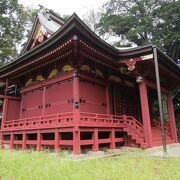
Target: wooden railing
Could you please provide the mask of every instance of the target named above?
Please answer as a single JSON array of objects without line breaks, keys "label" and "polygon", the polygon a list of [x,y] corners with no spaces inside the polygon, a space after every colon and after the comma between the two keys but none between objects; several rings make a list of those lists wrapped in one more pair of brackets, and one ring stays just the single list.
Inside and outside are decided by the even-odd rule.
[{"label": "wooden railing", "polygon": [[60,127],[73,126],[73,113],[71,112],[67,112],[69,113],[64,113],[52,115],[41,116],[37,117],[28,118],[15,120],[7,121],[4,123],[3,130],[20,130],[25,129],[23,130],[30,129],[36,129],[49,128]]},{"label": "wooden railing", "polygon": [[141,123],[137,121],[134,117],[125,115],[120,116],[114,115],[99,114],[91,113],[81,112],[80,115],[80,120],[79,125],[82,126],[89,126],[100,127],[98,126],[104,127],[106,126],[111,127],[115,127],[128,128],[133,131],[141,137],[144,137],[143,132],[143,127]]},{"label": "wooden railing", "polygon": [[[119,116],[115,115],[99,114],[92,113],[80,112],[80,117],[79,122],[76,122],[76,125],[78,125],[81,127],[113,127],[124,128],[128,128],[128,130],[133,131],[134,134],[138,134],[140,137],[144,137],[142,124],[137,121],[134,117],[125,115]],[[39,129],[49,128],[66,127],[73,127],[74,123],[73,118],[73,112],[68,112],[66,113],[57,114],[53,115],[49,115],[37,117],[28,118],[16,120],[6,121],[4,124],[3,129],[4,131],[15,130]]]},{"label": "wooden railing", "polygon": [[[170,123],[169,122],[165,122],[164,125],[165,132],[167,136],[171,137],[171,132]],[[161,130],[161,124],[160,120],[154,119],[153,120],[154,126],[160,128]]]},{"label": "wooden railing", "polygon": [[125,116],[123,117],[127,120],[125,121],[127,125],[130,129],[131,129],[137,134],[141,137],[144,138],[143,125],[134,118],[135,117],[129,116]]}]

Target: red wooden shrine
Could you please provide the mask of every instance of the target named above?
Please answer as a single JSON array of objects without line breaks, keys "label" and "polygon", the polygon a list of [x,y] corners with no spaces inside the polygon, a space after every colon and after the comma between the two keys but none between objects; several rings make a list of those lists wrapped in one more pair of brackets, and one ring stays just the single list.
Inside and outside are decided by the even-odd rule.
[{"label": "red wooden shrine", "polygon": [[73,150],[74,154],[79,154],[84,149],[90,149],[96,151],[102,148],[109,148],[113,149],[122,146],[134,146],[145,148],[162,145],[161,134],[161,125],[158,118],[158,114],[153,107],[157,100],[157,96],[153,52],[153,48],[157,48],[161,84],[161,88],[163,96],[163,106],[165,121],[166,140],[168,144],[177,142],[177,134],[172,99],[178,88],[180,83],[180,68],[167,56],[156,47],[151,45],[123,50],[116,49],[97,37],[74,13],[66,22],[55,14],[47,9],[42,8],[38,14],[32,29],[31,35],[20,56],[11,63],[5,66],[0,69],[0,78],[1,82],[0,93],[0,99],[3,101],[1,109],[2,113],[1,128],[1,146],[11,148],[9,149],[19,148],[24,150],[28,148],[36,148],[37,152],[45,148],[50,148],[56,151],[63,149],[68,149]]}]

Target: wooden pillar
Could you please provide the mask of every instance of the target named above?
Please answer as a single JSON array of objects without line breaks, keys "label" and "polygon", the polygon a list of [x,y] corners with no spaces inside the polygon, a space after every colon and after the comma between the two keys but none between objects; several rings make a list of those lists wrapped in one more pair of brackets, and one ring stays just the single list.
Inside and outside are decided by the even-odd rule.
[{"label": "wooden pillar", "polygon": [[8,82],[9,84],[8,79],[6,79],[5,95],[5,97],[3,101],[3,105],[2,118],[1,126],[1,130],[3,130],[4,124],[4,123],[7,119],[8,104],[7,91],[8,93]]},{"label": "wooden pillar", "polygon": [[115,130],[116,129],[112,128],[110,134],[111,144],[110,145],[110,149],[115,149],[116,148],[115,141]]},{"label": "wooden pillar", "polygon": [[41,145],[42,135],[40,130],[38,130],[37,133],[37,145],[36,149],[37,151],[41,151]]},{"label": "wooden pillar", "polygon": [[13,150],[14,148],[14,134],[15,133],[11,132],[10,137],[10,149]]},{"label": "wooden pillar", "polygon": [[149,107],[147,89],[146,82],[144,78],[140,83],[139,81],[139,90],[140,94],[141,108],[143,123],[143,127],[145,139],[145,142],[149,144],[147,145],[150,147],[152,147],[152,136],[151,127],[150,118]]},{"label": "wooden pillar", "polygon": [[80,106],[79,102],[80,96],[80,85],[79,74],[77,70],[74,71],[73,84],[73,120],[74,124],[73,137],[73,153],[76,154],[80,154],[81,150],[80,149],[80,131],[79,127],[80,115]]},{"label": "wooden pillar", "polygon": [[23,132],[22,145],[22,150],[26,150],[27,149],[26,142],[26,132],[24,130]]},{"label": "wooden pillar", "polygon": [[23,103],[23,94],[22,92],[21,99],[20,112],[20,119],[22,119],[22,115]]},{"label": "wooden pillar", "polygon": [[175,119],[174,112],[173,104],[171,95],[169,94],[167,97],[168,110],[170,122],[171,133],[172,139],[176,142],[178,142],[177,132],[176,123]]},{"label": "wooden pillar", "polygon": [[112,87],[113,87],[113,91],[112,89],[113,93],[113,112],[114,110],[113,114],[116,115],[117,113],[117,108],[116,95],[116,85],[114,83]]},{"label": "wooden pillar", "polygon": [[110,105],[110,88],[108,84],[106,87],[106,106],[107,104],[106,108],[107,112],[106,110],[107,114],[111,114]]},{"label": "wooden pillar", "polygon": [[8,99],[6,96],[3,101],[3,105],[2,118],[1,126],[1,130],[3,130],[4,124],[4,123],[7,119],[8,103]]},{"label": "wooden pillar", "polygon": [[56,129],[55,132],[55,141],[54,148],[55,152],[59,152],[60,150],[60,146],[59,142],[60,140],[60,136],[59,129]]},{"label": "wooden pillar", "polygon": [[78,129],[74,129],[73,134],[73,154],[77,155],[81,153],[80,142],[80,130]]},{"label": "wooden pillar", "polygon": [[80,96],[80,85],[79,74],[77,70],[74,71],[73,84],[73,119],[75,128],[78,128],[78,124],[80,119],[80,102],[79,104]]},{"label": "wooden pillar", "polygon": [[93,138],[94,142],[93,147],[93,151],[98,151],[99,150],[98,137],[98,128],[95,128],[93,134]]},{"label": "wooden pillar", "polygon": [[3,134],[4,133],[0,132],[0,149],[3,149]]},{"label": "wooden pillar", "polygon": [[46,108],[46,87],[44,83],[43,86],[43,90],[42,103],[42,116],[46,115],[45,114]]}]

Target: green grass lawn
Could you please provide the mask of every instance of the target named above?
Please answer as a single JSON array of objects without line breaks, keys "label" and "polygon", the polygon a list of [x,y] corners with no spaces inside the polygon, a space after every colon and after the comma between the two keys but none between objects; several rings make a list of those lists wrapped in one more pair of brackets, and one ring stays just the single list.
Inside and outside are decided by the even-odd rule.
[{"label": "green grass lawn", "polygon": [[160,180],[158,179],[167,180],[165,179],[174,180],[180,180],[180,159],[171,158],[163,159],[159,158],[141,157],[127,154],[116,157],[110,157],[102,159],[85,160],[77,161],[70,160],[63,158],[59,156],[53,156],[45,152],[40,153],[34,152],[26,152],[16,151],[12,152],[7,150],[0,150],[0,172],[1,180],[8,179],[15,180],[13,179],[22,180],[42,180],[54,180],[58,179],[61,180],[65,179],[86,180],[92,179],[103,180],[111,180],[115,179],[120,180],[127,180],[131,179],[138,180],[144,179],[145,180]]}]

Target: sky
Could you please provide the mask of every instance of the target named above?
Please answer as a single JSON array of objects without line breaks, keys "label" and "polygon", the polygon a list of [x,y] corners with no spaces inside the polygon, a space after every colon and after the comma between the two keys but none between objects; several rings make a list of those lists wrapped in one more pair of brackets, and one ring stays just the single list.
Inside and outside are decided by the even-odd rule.
[{"label": "sky", "polygon": [[42,5],[48,8],[49,9],[51,9],[58,13],[62,16],[63,15],[71,15],[75,12],[79,17],[81,17],[90,10],[92,9],[97,10],[108,0],[62,0],[64,1],[60,0],[19,0],[19,4],[20,3],[26,6],[30,6],[34,8],[39,8],[38,4]]}]

